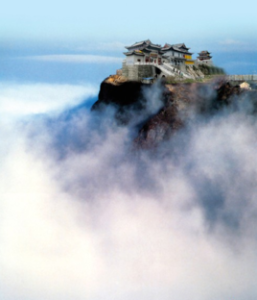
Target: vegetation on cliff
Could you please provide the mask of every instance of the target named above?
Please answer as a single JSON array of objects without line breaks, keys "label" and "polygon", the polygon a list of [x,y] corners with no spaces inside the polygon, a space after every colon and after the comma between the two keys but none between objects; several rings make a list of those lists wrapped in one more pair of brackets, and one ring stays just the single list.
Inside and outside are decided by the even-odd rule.
[{"label": "vegetation on cliff", "polygon": [[205,64],[199,64],[198,67],[194,66],[193,67],[194,70],[200,69],[203,74],[206,75],[224,75],[225,73],[224,69],[214,66],[210,66]]}]

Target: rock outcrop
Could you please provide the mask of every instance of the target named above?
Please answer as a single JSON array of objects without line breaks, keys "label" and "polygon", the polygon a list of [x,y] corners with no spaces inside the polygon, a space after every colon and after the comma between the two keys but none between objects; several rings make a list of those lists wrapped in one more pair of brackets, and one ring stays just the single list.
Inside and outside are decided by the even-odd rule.
[{"label": "rock outcrop", "polygon": [[[183,83],[168,85],[163,82],[156,88],[156,84],[151,85],[147,85],[137,82],[127,81],[114,84],[113,83],[104,81],[101,85],[98,101],[92,107],[93,110],[100,110],[109,105],[113,105],[117,110],[116,116],[120,124],[129,124],[131,118],[138,114],[142,114],[147,109],[148,101],[146,90],[151,93],[151,89],[160,89],[160,96],[162,104],[161,108],[152,115],[145,115],[145,119],[141,121],[138,127],[138,132],[134,142],[135,148],[151,149],[158,146],[162,142],[171,138],[175,132],[186,126],[190,118],[197,115],[212,115],[216,114],[225,107],[230,106],[237,101],[251,100],[252,105],[252,109],[251,113],[256,113],[257,109],[257,91],[242,88],[238,85],[235,86],[228,82],[224,81],[224,77],[208,83]],[[127,114],[127,110],[133,110],[135,114]]]}]

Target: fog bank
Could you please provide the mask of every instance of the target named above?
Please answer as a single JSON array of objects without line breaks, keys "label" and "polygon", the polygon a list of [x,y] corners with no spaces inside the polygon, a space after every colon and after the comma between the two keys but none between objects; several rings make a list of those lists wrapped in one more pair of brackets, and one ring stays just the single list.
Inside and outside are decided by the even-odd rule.
[{"label": "fog bank", "polygon": [[[0,292],[3,300],[78,300],[163,299],[201,300],[228,299],[257,299],[256,278],[257,272],[256,215],[257,211],[256,168],[256,119],[247,105],[223,109],[217,114],[202,118],[194,115],[190,121],[190,126],[180,130],[173,139],[164,143],[153,153],[149,151],[135,151],[132,146],[136,128],[128,126],[118,126],[113,118],[114,111],[110,108],[102,115],[90,111],[85,106],[71,107],[78,92],[73,90],[67,100],[68,107],[60,105],[53,116],[51,104],[40,116],[25,116],[1,121],[0,137],[2,142],[0,148],[1,158],[0,179]],[[19,103],[21,97],[15,93],[15,102]],[[149,111],[153,112],[154,106],[150,105]],[[8,112],[4,107],[0,114]]]}]

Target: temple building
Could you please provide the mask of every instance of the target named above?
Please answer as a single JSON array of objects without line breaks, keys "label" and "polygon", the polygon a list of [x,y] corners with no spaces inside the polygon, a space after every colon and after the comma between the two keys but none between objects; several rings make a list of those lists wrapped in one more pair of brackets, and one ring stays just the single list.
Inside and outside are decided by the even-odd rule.
[{"label": "temple building", "polygon": [[198,53],[197,62],[199,64],[204,64],[211,65],[213,64],[211,58],[213,57],[209,55],[211,54],[211,53],[205,50],[206,51],[200,51],[202,52]]},{"label": "temple building", "polygon": [[192,54],[194,53],[189,52],[189,48],[183,43],[177,44],[170,44],[166,43],[163,47],[160,45],[152,43],[149,39],[143,41],[134,43],[130,46],[125,47],[128,51],[123,53],[126,57],[123,63],[122,70],[122,74],[132,80],[142,80],[143,77],[157,77],[176,76],[180,75],[188,78],[191,76],[187,74],[186,66],[193,65],[195,60],[192,60]]},{"label": "temple building", "polygon": [[194,60],[192,60],[192,53],[188,51],[191,48],[187,48],[184,43],[180,43],[182,44],[175,44],[171,45],[169,44],[165,44],[163,48],[161,50],[162,55],[163,53],[163,58],[165,58],[167,62],[168,62],[173,65],[178,66],[185,65],[189,65],[194,64]]},{"label": "temple building", "polygon": [[154,44],[149,40],[144,40],[146,41],[138,42],[130,46],[124,47],[129,51],[124,53],[127,56],[126,61],[127,65],[132,65],[136,63],[152,63],[161,64],[161,58],[162,58],[160,53],[161,47],[160,45]]}]

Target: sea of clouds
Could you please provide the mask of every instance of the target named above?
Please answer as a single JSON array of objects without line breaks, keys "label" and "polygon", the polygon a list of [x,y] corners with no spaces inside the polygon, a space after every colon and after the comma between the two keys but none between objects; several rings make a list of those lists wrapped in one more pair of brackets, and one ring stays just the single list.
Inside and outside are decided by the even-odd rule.
[{"label": "sea of clouds", "polygon": [[[0,292],[2,300],[143,300],[166,300],[170,299],[193,300],[214,300],[219,299],[252,300],[257,298],[256,278],[257,274],[257,245],[256,241],[257,191],[256,120],[249,105],[240,105],[203,118],[192,116],[189,127],[178,132],[171,141],[165,143],[153,151],[136,151],[132,144],[137,132],[132,121],[132,126],[118,126],[113,117],[114,111],[110,108],[104,113],[91,112],[88,104],[97,93],[97,89],[91,86],[43,84],[20,84],[1,82],[0,87],[0,161]],[[155,86],[153,92],[146,92],[150,104],[157,94]],[[157,104],[147,109],[152,113],[159,108]]]}]

